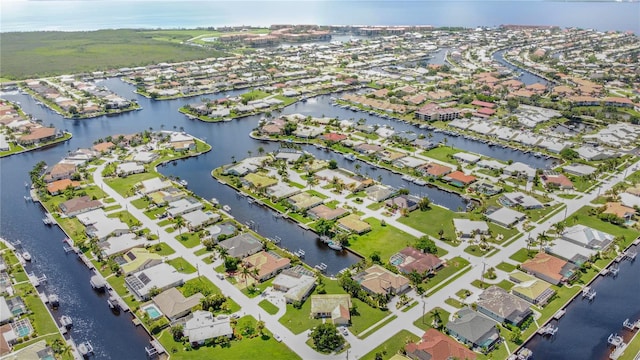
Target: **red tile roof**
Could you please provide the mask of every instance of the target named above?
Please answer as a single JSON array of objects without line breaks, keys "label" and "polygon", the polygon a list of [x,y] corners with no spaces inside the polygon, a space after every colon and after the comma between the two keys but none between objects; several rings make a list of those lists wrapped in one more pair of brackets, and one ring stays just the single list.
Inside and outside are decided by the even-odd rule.
[{"label": "red tile roof", "polygon": [[346,139],[348,137],[347,136],[343,134],[333,133],[329,133],[321,136],[321,138],[327,141],[329,141],[338,142]]},{"label": "red tile roof", "polygon": [[405,350],[411,354],[422,351],[427,353],[431,356],[429,360],[438,360],[461,359],[476,360],[476,354],[461,344],[457,342],[448,336],[434,329],[428,329],[425,333],[419,343],[410,343],[406,345]]},{"label": "red tile roof", "polygon": [[471,175],[467,175],[460,171],[456,171],[451,173],[446,176],[446,179],[454,181],[457,181],[464,184],[469,184],[475,181],[476,181],[476,177]]},{"label": "red tile roof", "polygon": [[496,106],[494,103],[486,102],[478,100],[473,100],[475,101],[472,101],[471,105],[483,107],[488,108],[495,108]]}]

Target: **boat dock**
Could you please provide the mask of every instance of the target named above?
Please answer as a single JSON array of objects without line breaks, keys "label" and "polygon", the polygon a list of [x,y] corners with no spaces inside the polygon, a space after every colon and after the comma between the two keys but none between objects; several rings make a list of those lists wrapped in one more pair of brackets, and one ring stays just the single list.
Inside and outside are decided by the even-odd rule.
[{"label": "boat dock", "polygon": [[144,348],[148,358],[153,358],[158,356],[161,354],[166,353],[166,351],[162,345],[156,340],[155,339],[150,341],[150,346]]},{"label": "boat dock", "polygon": [[104,291],[106,287],[106,282],[102,276],[97,275],[93,275],[90,280],[91,287],[95,290],[98,291]]},{"label": "boat dock", "polygon": [[44,274],[39,277],[34,274],[35,273],[29,273],[31,274],[27,274],[30,282],[31,282],[34,287],[38,287],[42,284],[47,282],[47,278],[45,274]]},{"label": "boat dock", "polygon": [[566,312],[567,311],[563,309],[559,309],[553,316],[553,319],[557,320],[561,318]]},{"label": "boat dock", "polygon": [[597,294],[595,290],[591,289],[589,286],[585,286],[582,291],[582,296],[583,298],[587,298],[590,302],[591,301],[595,298],[596,294]]},{"label": "boat dock", "polygon": [[634,322],[631,322],[627,317],[623,323],[623,327],[631,331],[633,331],[636,329],[640,329],[640,319],[639,319]]},{"label": "boat dock", "polygon": [[551,336],[555,336],[555,335],[558,331],[558,327],[555,326],[551,324],[548,324],[543,327],[539,328],[537,331],[537,333],[543,336],[547,336],[547,335]]}]

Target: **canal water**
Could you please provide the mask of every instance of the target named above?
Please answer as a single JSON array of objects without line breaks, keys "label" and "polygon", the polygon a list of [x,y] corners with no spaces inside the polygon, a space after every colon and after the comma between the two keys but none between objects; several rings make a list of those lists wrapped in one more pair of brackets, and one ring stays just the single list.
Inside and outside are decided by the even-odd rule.
[{"label": "canal water", "polygon": [[531,85],[535,83],[540,83],[544,85],[549,85],[549,82],[543,78],[524,69],[513,65],[507,62],[504,58],[504,54],[506,50],[501,50],[493,53],[493,59],[497,61],[506,67],[516,72],[522,73],[517,77],[521,81],[526,85]]},{"label": "canal water", "polygon": [[[129,359],[145,358],[144,347],[149,339],[141,328],[132,326],[130,314],[114,316],[107,306],[105,298],[92,290],[89,284],[90,272],[75,256],[65,254],[62,248],[63,232],[56,227],[47,227],[42,224],[43,211],[38,204],[25,202],[23,198],[28,192],[24,185],[30,171],[37,162],[43,160],[51,165],[57,162],[69,152],[78,148],[90,147],[96,139],[117,134],[127,134],[148,129],[182,129],[203,139],[213,146],[213,150],[199,157],[177,161],[160,168],[161,173],[186,179],[194,192],[206,199],[215,197],[232,208],[231,214],[240,222],[254,224],[258,233],[271,238],[280,237],[283,247],[293,250],[302,249],[306,252],[305,262],[312,266],[325,262],[331,275],[360,260],[357,256],[347,252],[338,253],[321,244],[313,232],[304,230],[289,220],[274,217],[270,210],[250,204],[231,189],[218,183],[209,175],[212,169],[231,162],[233,157],[241,159],[261,146],[267,151],[277,150],[279,144],[250,139],[247,134],[257,126],[260,117],[256,116],[223,123],[209,124],[188,118],[176,112],[182,105],[198,101],[200,97],[167,101],[154,101],[134,94],[132,86],[117,79],[108,79],[102,83],[125,98],[135,98],[144,109],[115,116],[106,116],[94,119],[69,120],[36,103],[31,97],[16,92],[2,94],[3,98],[20,102],[25,111],[49,125],[72,132],[74,137],[64,144],[0,159],[0,236],[10,241],[20,240],[34,258],[27,270],[46,275],[50,279],[44,291],[57,293],[61,299],[61,306],[54,316],[69,315],[75,320],[72,335],[76,341],[92,341],[98,358]],[[396,129],[424,133],[428,132],[412,125],[365,114],[355,113],[330,105],[330,96],[323,96],[283,109],[284,114],[296,113],[332,116],[344,119],[364,117],[369,124],[391,125]],[[395,187],[408,187],[412,193],[429,196],[433,202],[451,209],[464,209],[465,201],[458,195],[434,188],[418,186],[404,182],[399,175],[361,163],[360,171]],[[538,167],[547,167],[549,162],[518,151],[490,147],[480,142],[434,133],[433,140],[438,142],[446,137],[452,146],[504,160],[512,159]],[[355,164],[334,153],[321,151],[310,145],[303,148],[321,159],[336,159],[341,166],[355,171]],[[217,96],[234,95],[240,92],[229,92]]]},{"label": "canal water", "polygon": [[608,359],[612,349],[607,342],[608,336],[613,333],[621,334],[628,341],[631,333],[622,326],[626,318],[632,321],[640,319],[640,261],[633,262],[625,261],[619,264],[619,273],[617,277],[598,277],[590,286],[597,294],[593,301],[583,300],[581,296],[576,297],[566,308],[567,312],[560,320],[552,322],[560,329],[554,337],[544,337],[537,335],[524,345],[533,351],[534,359],[574,360],[593,359]]}]

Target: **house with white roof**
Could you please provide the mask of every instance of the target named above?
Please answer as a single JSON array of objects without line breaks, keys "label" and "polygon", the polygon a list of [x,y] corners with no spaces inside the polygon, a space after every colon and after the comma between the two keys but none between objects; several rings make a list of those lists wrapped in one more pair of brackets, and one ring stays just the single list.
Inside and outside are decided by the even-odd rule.
[{"label": "house with white roof", "polygon": [[220,219],[220,215],[211,211],[203,211],[201,208],[196,210],[182,215],[182,216],[186,224],[190,231],[195,231],[216,222]]},{"label": "house with white roof", "polygon": [[167,180],[163,180],[162,178],[158,177],[142,181],[141,180],[140,192],[144,194],[149,194],[158,191],[166,189],[173,186],[171,182]]},{"label": "house with white roof", "polygon": [[615,237],[612,235],[580,224],[567,228],[563,231],[561,239],[568,241],[589,249],[606,250],[611,244]]},{"label": "house with white roof", "polygon": [[520,212],[511,209],[506,207],[500,207],[502,208],[485,213],[485,216],[491,221],[499,225],[507,228],[511,227],[520,221],[525,219],[526,215]]},{"label": "house with white roof", "polygon": [[92,238],[95,238],[99,241],[105,240],[110,236],[118,236],[129,232],[130,230],[128,225],[124,223],[118,218],[113,218],[107,217],[106,213],[101,209],[96,209],[77,215],[76,217],[85,227],[86,235]]},{"label": "house with white roof", "polygon": [[186,214],[190,212],[198,210],[203,208],[203,204],[195,198],[191,197],[184,197],[186,198],[181,198],[168,204],[167,212],[172,218],[177,216]]},{"label": "house with white roof", "polygon": [[520,206],[525,209],[538,209],[543,207],[542,203],[532,196],[525,194],[521,192],[513,192],[509,193],[505,193],[500,197],[499,201],[503,206],[511,207]]},{"label": "house with white roof", "polygon": [[137,300],[142,301],[148,300],[151,296],[152,289],[157,289],[157,291],[161,291],[184,284],[184,276],[180,273],[172,266],[167,263],[161,263],[156,265],[135,273],[129,275],[125,277],[125,284],[129,290],[133,293]]},{"label": "house with white roof", "polygon": [[460,152],[453,155],[453,158],[457,160],[465,163],[474,164],[480,160],[481,158],[480,156],[468,153]]},{"label": "house with white roof", "polygon": [[529,181],[533,180],[536,174],[536,169],[526,164],[519,162],[515,162],[504,168],[504,174],[511,176],[518,177],[526,177]]},{"label": "house with white roof", "polygon": [[118,165],[116,171],[118,175],[118,176],[125,177],[129,175],[145,172],[145,170],[144,166],[139,164],[135,162],[127,162],[119,164]]},{"label": "house with white roof", "polygon": [[476,235],[481,234],[489,234],[489,229],[488,224],[484,221],[474,221],[467,219],[453,219],[454,226],[456,233],[461,238],[470,238]]},{"label": "house with white roof", "polygon": [[185,322],[183,329],[184,335],[189,338],[189,342],[194,345],[200,345],[204,344],[206,340],[222,337],[232,338],[233,330],[230,323],[230,318],[227,316],[223,316],[215,317],[211,312],[199,310],[194,312]]}]

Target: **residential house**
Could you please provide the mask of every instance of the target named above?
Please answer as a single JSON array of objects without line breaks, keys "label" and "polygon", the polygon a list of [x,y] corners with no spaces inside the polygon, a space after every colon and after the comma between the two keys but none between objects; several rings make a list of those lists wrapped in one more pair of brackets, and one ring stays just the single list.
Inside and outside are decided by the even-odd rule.
[{"label": "residential house", "polygon": [[164,180],[159,177],[155,177],[157,178],[153,178],[146,180],[140,181],[140,192],[146,195],[172,187],[174,185],[170,181]]},{"label": "residential house", "polygon": [[75,198],[66,201],[58,205],[60,209],[67,217],[73,217],[79,214],[99,208],[103,206],[101,202],[97,200],[93,200],[90,196],[87,195]]},{"label": "residential house", "polygon": [[366,192],[367,197],[375,202],[383,201],[389,198],[393,195],[395,191],[391,188],[386,186],[377,184],[369,187],[365,189],[365,194]]},{"label": "residential house", "polygon": [[607,202],[604,209],[603,214],[610,214],[614,215],[619,218],[626,220],[631,220],[636,213],[636,210],[632,207],[624,205],[620,202]]},{"label": "residential house", "polygon": [[302,302],[308,297],[315,288],[316,282],[313,272],[306,269],[301,265],[297,265],[294,267],[286,269],[276,276],[272,284],[273,288],[276,290],[284,293],[284,297],[287,303]]},{"label": "residential house", "polygon": [[414,271],[420,274],[427,274],[435,271],[444,265],[444,261],[432,254],[422,252],[412,247],[407,247],[395,254],[390,259],[390,264],[394,265],[401,273],[408,274],[414,272]]},{"label": "residential house", "polygon": [[477,303],[477,308],[479,312],[491,318],[500,323],[507,323],[516,326],[520,326],[527,318],[533,314],[531,309],[529,303],[509,293],[505,290],[497,286],[493,285],[483,291],[479,296]]},{"label": "residential house", "polygon": [[17,141],[20,145],[31,145],[36,143],[40,143],[53,140],[57,137],[57,132],[55,128],[41,127],[31,128],[30,133],[29,133],[18,138]]},{"label": "residential house", "polygon": [[350,310],[352,306],[350,295],[346,294],[323,294],[321,295],[311,295],[311,309],[310,316],[314,318],[331,318],[332,323],[335,325],[350,325]]},{"label": "residential house", "polygon": [[565,175],[552,171],[546,170],[541,177],[541,179],[547,188],[557,188],[565,190],[568,189],[573,189],[573,184]]},{"label": "residential house", "polygon": [[252,275],[257,281],[262,282],[267,280],[273,277],[286,268],[290,267],[290,259],[284,258],[273,252],[262,251],[249,256],[243,259],[244,266],[250,268],[251,270],[256,269],[257,273],[252,273]]},{"label": "residential house", "polygon": [[73,181],[69,179],[64,179],[56,181],[47,184],[47,191],[52,195],[56,195],[64,191],[69,188],[76,189],[80,187],[81,183],[77,181]]},{"label": "residential house", "polygon": [[338,227],[346,231],[355,233],[360,234],[367,232],[371,230],[371,226],[366,222],[360,219],[360,217],[356,214],[350,214],[345,217],[338,219],[337,223],[336,223]]},{"label": "residential house", "polygon": [[533,259],[529,259],[520,265],[522,270],[554,285],[559,285],[560,283],[570,281],[576,274],[576,266],[566,261],[545,253],[539,252]]},{"label": "residential house", "polygon": [[85,226],[85,232],[88,237],[96,239],[99,241],[103,241],[112,236],[119,236],[130,231],[129,225],[124,223],[117,217],[112,218],[108,217],[102,209],[95,209],[93,210],[84,212],[76,215],[77,219]]},{"label": "residential house", "polygon": [[532,196],[525,194],[521,192],[514,192],[510,193],[505,193],[500,197],[499,202],[503,205],[509,207],[514,207],[519,206],[526,210],[533,209],[539,209],[543,207],[542,203]]},{"label": "residential house", "polygon": [[497,209],[493,208],[488,209],[485,215],[487,219],[497,224],[506,228],[510,228],[520,221],[524,220],[527,215],[517,211],[506,207],[501,207]]},{"label": "residential house", "polygon": [[66,179],[70,179],[76,171],[76,165],[73,164],[60,162],[60,163],[55,164],[45,176],[44,179],[46,183],[50,183],[59,180]]},{"label": "residential house", "polygon": [[266,192],[269,197],[275,197],[276,200],[278,200],[292,196],[300,193],[302,189],[296,188],[298,187],[291,186],[284,182],[281,182],[267,188]]},{"label": "residential house", "polygon": [[270,156],[262,156],[260,157],[256,157],[246,158],[226,168],[223,172],[224,175],[244,176],[250,173],[254,173],[261,167],[263,163],[272,159]]},{"label": "residential house", "polygon": [[304,192],[291,196],[286,201],[290,204],[294,211],[302,212],[308,209],[316,206],[323,203],[323,199],[317,196]]},{"label": "residential house", "polygon": [[454,159],[464,163],[473,164],[477,163],[481,158],[480,156],[468,153],[462,152],[460,152],[452,155]]},{"label": "residential house", "polygon": [[0,298],[0,324],[4,324],[9,322],[13,319],[14,315],[11,311],[4,296],[3,296],[1,297]]},{"label": "residential house", "polygon": [[172,322],[189,314],[193,308],[199,305],[201,299],[205,297],[199,292],[188,297],[185,297],[177,288],[170,288],[153,297],[152,300],[159,310],[163,314]]},{"label": "residential house", "polygon": [[307,214],[310,218],[314,220],[319,219],[330,220],[334,220],[348,213],[345,209],[338,207],[334,209],[328,207],[328,206],[322,204],[308,210]]},{"label": "residential house", "polygon": [[140,271],[157,265],[163,262],[163,257],[144,248],[133,248],[122,255],[119,260],[120,267],[124,275]]},{"label": "residential house", "polygon": [[154,152],[146,151],[138,151],[133,154],[133,155],[131,159],[132,161],[144,164],[146,164],[150,163],[155,160],[158,156],[158,154]]},{"label": "residential house", "polygon": [[101,153],[107,153],[111,151],[116,145],[111,142],[103,142],[101,143],[96,144],[91,148],[94,148],[92,149]]},{"label": "residential house", "polygon": [[482,351],[487,352],[493,349],[500,340],[500,335],[496,327],[496,323],[492,320],[476,312],[469,308],[459,310],[454,319],[448,322],[446,326],[447,332],[464,344]]},{"label": "residential house", "polygon": [[489,233],[489,228],[488,224],[484,221],[476,221],[465,219],[453,219],[453,222],[456,233],[459,238],[472,238],[478,235],[484,235]]},{"label": "residential house", "polygon": [[450,173],[443,177],[443,180],[457,187],[465,187],[475,182],[477,178],[475,176],[466,174],[461,171],[455,171]]},{"label": "residential house", "polygon": [[185,197],[176,200],[168,204],[167,212],[171,217],[175,217],[183,215],[203,208],[203,204],[197,199],[192,197]]},{"label": "residential house", "polygon": [[223,337],[231,338],[233,335],[233,330],[228,316],[220,316],[216,318],[211,312],[199,310],[193,313],[186,321],[183,328],[184,336],[188,338],[190,343],[195,346],[202,345],[208,340]]},{"label": "residential house", "polygon": [[126,162],[124,163],[118,164],[117,167],[116,172],[118,176],[125,177],[129,175],[141,173],[145,172],[145,167],[135,162]]},{"label": "residential house", "polygon": [[611,234],[600,231],[580,224],[577,224],[564,230],[561,235],[561,239],[565,240],[589,249],[596,249],[602,251],[607,250],[612,243],[615,237]]},{"label": "residential house", "polygon": [[552,289],[550,284],[518,270],[515,270],[509,274],[509,280],[513,281],[515,284],[511,289],[511,293],[529,302],[530,303],[541,307],[547,304],[552,297],[556,292]]},{"label": "residential house", "polygon": [[438,178],[446,175],[450,173],[453,169],[450,167],[436,163],[428,163],[427,165],[419,167],[418,169],[423,175],[432,177],[433,178]]},{"label": "residential house", "polygon": [[454,359],[463,360],[475,360],[477,356],[474,352],[468,349],[463,345],[457,342],[448,336],[430,327],[424,334],[418,343],[411,342],[405,345],[405,349],[407,357],[412,360],[450,360]]},{"label": "residential house", "polygon": [[409,211],[413,211],[418,208],[418,203],[419,205],[420,200],[419,198],[411,195],[399,195],[385,201],[385,206],[391,208],[406,209]]},{"label": "residential house", "polygon": [[200,229],[216,222],[221,218],[220,215],[211,211],[204,211],[200,209],[182,215],[183,220],[184,219],[189,231],[196,231]]},{"label": "residential house", "polygon": [[259,190],[267,188],[274,185],[278,183],[277,179],[255,173],[249,173],[241,179],[242,184],[247,187],[251,189]]},{"label": "residential house", "polygon": [[503,173],[510,176],[517,177],[525,178],[529,181],[531,181],[536,177],[537,170],[526,164],[519,162],[515,162],[504,168]]},{"label": "residential house", "polygon": [[253,235],[249,233],[243,233],[223,241],[219,244],[222,248],[226,250],[228,255],[235,258],[243,258],[256,253],[263,249],[263,243],[257,238]]},{"label": "residential house", "polygon": [[575,163],[573,164],[567,165],[562,168],[566,173],[577,176],[588,176],[594,174],[597,170],[596,168],[588,165]]},{"label": "residential house", "polygon": [[358,282],[365,291],[372,294],[392,295],[405,293],[410,287],[409,280],[401,275],[395,274],[379,265],[376,264],[355,275],[354,280]]},{"label": "residential house", "polygon": [[127,287],[133,294],[137,300],[142,301],[148,300],[153,292],[158,291],[162,291],[180,285],[184,283],[184,277],[172,266],[166,263],[161,263],[138,272],[129,275],[125,277],[125,284]]}]

